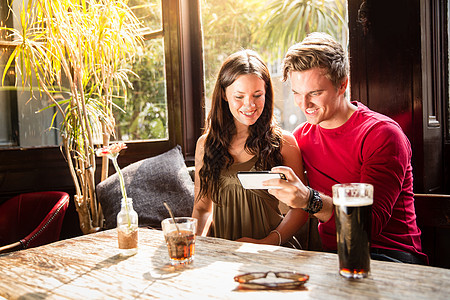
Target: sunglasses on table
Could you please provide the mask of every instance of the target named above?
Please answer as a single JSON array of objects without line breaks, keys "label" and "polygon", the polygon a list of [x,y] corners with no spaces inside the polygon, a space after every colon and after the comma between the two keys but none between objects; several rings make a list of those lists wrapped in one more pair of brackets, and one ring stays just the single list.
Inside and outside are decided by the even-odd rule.
[{"label": "sunglasses on table", "polygon": [[[239,283],[241,287],[255,289],[291,289],[298,288],[304,285],[309,279],[309,275],[299,273],[295,272],[289,272],[285,271],[277,272],[270,271],[266,272],[252,272],[239,275],[235,276],[234,280]],[[268,281],[267,279],[269,274],[272,274],[276,277]]]}]

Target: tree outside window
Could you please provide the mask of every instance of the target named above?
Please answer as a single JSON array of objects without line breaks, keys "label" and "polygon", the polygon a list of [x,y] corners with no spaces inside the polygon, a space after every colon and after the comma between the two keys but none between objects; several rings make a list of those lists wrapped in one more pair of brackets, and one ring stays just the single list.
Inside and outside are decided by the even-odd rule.
[{"label": "tree outside window", "polygon": [[236,0],[202,0],[202,19],[204,39],[203,51],[204,51],[206,106],[206,110],[209,111],[210,99],[216,78],[220,66],[227,56],[246,47],[257,51],[268,64],[273,80],[275,96],[275,108],[274,113],[282,127],[287,130],[293,130],[304,118],[303,114],[294,105],[288,83],[281,83],[280,64],[287,49],[296,42],[300,42],[308,33],[316,31],[327,32],[345,45],[347,44],[347,13],[345,0],[319,0],[315,1],[303,0],[269,0],[265,1],[255,0],[242,1]]}]

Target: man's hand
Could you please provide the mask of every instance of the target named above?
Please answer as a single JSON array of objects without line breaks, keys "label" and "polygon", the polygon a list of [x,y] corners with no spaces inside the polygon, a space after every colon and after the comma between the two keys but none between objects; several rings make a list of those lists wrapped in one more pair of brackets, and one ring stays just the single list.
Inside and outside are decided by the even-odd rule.
[{"label": "man's hand", "polygon": [[289,206],[293,208],[306,208],[308,204],[309,194],[309,190],[296,175],[291,168],[284,166],[280,166],[272,168],[272,172],[282,173],[286,176],[286,180],[280,179],[272,179],[264,181],[262,185],[269,186],[279,186],[281,189],[269,189],[268,192],[274,196],[279,200]]},{"label": "man's hand", "polygon": [[[280,187],[280,189],[269,189],[268,192],[287,205],[293,208],[305,208],[308,206],[310,191],[289,167],[283,166],[273,167],[271,171],[285,174],[287,180],[279,179],[272,179],[264,181],[263,184],[268,186],[272,185],[276,185]],[[321,193],[320,195],[323,202],[323,208],[317,213],[313,215],[323,222],[327,222],[331,217],[334,210],[333,201],[331,197]]]}]

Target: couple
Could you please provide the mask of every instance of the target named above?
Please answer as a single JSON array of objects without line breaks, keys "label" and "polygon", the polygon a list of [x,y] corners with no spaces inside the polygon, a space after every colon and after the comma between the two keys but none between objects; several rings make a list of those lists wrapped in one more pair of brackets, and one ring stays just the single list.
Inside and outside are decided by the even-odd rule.
[{"label": "couple", "polygon": [[[295,102],[306,116],[307,121],[296,128],[292,134],[279,128],[273,117],[273,92],[271,80],[267,66],[254,51],[245,50],[232,54],[223,64],[219,72],[213,95],[205,134],[198,139],[195,157],[195,192],[196,198],[193,214],[199,221],[198,233],[238,241],[279,245],[286,244],[306,221],[310,213],[319,219],[319,231],[325,251],[336,251],[336,235],[331,186],[338,183],[362,182],[374,185],[374,196],[372,224],[372,258],[411,263],[427,263],[427,256],[421,252],[420,232],[415,221],[410,143],[397,123],[388,117],[372,111],[359,102],[352,102],[345,97],[349,71],[348,60],[343,47],[328,35],[321,33],[313,33],[289,49],[283,61],[283,80],[290,80]],[[256,190],[244,190],[239,183],[236,172],[252,170],[268,170],[285,174],[287,181],[275,179],[266,183],[279,185],[282,189]],[[279,200],[291,207],[285,216],[279,212]],[[304,175],[306,169],[309,186]]]}]

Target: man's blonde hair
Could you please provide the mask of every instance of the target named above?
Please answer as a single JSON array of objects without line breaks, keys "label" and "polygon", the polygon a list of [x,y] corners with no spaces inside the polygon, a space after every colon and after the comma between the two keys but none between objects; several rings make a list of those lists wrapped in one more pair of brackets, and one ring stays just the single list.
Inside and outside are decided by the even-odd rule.
[{"label": "man's blonde hair", "polygon": [[315,32],[310,34],[301,42],[294,45],[289,48],[282,63],[283,81],[286,81],[290,73],[294,71],[305,71],[314,68],[320,68],[324,70],[327,78],[332,81],[334,86],[338,88],[349,73],[348,58],[341,44],[336,41],[328,34],[319,32]]}]

